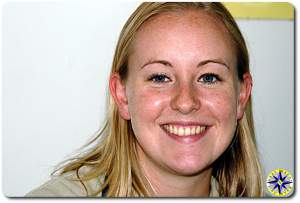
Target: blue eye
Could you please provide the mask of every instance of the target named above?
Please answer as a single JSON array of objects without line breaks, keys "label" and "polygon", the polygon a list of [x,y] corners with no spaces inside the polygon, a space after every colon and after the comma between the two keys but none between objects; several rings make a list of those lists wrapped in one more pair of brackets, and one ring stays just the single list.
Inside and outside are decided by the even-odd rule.
[{"label": "blue eye", "polygon": [[170,78],[164,74],[155,74],[157,73],[154,74],[149,76],[148,79],[150,81],[152,81],[156,83],[160,83],[169,82],[170,80]]},{"label": "blue eye", "polygon": [[219,81],[221,81],[219,77],[218,76],[218,75],[211,73],[205,73],[207,74],[203,74],[199,79],[199,81],[205,84],[214,84],[218,82]]}]

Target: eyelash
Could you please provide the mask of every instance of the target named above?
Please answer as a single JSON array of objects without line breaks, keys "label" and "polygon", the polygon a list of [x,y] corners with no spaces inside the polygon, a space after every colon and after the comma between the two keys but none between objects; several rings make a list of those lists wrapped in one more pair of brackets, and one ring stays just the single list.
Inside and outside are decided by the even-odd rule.
[{"label": "eyelash", "polygon": [[[205,84],[212,85],[212,84],[216,84],[216,83],[221,81],[220,77],[217,75],[213,73],[206,73],[202,75],[201,75],[199,79],[197,80],[199,81]],[[214,77],[213,81],[200,81],[200,80],[204,78],[205,77]]]},{"label": "eyelash", "polygon": [[[166,75],[168,74],[162,73],[153,73],[155,74],[151,74],[147,79],[148,81],[152,81],[158,83],[160,83],[169,82],[164,80],[167,79],[170,81],[172,80]],[[159,81],[156,79],[164,79],[163,81],[159,80]],[[162,77],[164,78],[159,78]]]},{"label": "eyelash", "polygon": [[[202,75],[201,75],[199,79],[197,81],[208,85],[212,85],[217,83],[217,82],[221,81],[220,77],[217,75],[213,73],[206,73]],[[149,81],[151,81],[157,83],[162,83],[169,82],[171,81],[170,77],[166,76],[168,75],[164,73],[153,73],[155,74],[151,74],[147,79]],[[203,81],[203,80],[205,77],[213,77],[212,81]],[[167,79],[168,81],[165,80]],[[207,79],[209,78],[205,78]]]}]

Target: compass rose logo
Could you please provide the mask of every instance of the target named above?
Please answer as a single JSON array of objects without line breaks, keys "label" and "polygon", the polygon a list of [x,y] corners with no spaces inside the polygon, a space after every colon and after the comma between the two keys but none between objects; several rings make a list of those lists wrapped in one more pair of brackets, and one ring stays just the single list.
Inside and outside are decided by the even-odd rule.
[{"label": "compass rose logo", "polygon": [[287,196],[292,190],[293,188],[293,180],[292,176],[287,170],[283,169],[275,169],[269,174],[266,183],[267,181],[267,187],[269,192],[273,194],[274,196],[281,197]]}]

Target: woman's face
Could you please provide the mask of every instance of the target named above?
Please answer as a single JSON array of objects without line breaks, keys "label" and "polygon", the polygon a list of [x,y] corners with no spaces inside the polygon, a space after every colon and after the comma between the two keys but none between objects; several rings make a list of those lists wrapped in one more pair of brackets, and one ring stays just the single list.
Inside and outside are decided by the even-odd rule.
[{"label": "woman's face", "polygon": [[138,151],[142,164],[150,168],[159,168],[177,175],[195,175],[202,171],[209,166],[221,155],[231,142],[236,128],[237,120],[242,117],[244,105],[242,100],[247,97],[246,88],[238,80],[237,76],[235,51],[231,39],[224,26],[213,17],[207,14],[191,11],[179,13],[165,13],[154,17],[143,24],[136,36],[128,63],[128,76],[123,89],[124,98],[119,107],[122,117],[131,120],[133,130],[137,141]]}]

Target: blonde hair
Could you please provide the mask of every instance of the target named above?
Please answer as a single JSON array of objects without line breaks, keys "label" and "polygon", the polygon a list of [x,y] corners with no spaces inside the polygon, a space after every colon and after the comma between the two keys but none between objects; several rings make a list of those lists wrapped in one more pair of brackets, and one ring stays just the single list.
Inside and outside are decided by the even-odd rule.
[{"label": "blonde hair", "polygon": [[[85,147],[92,145],[88,150],[66,163],[56,171],[60,175],[68,172],[75,171],[80,182],[84,185],[84,181],[101,177],[105,177],[104,181],[97,191],[90,193],[86,188],[87,196],[93,196],[99,194],[103,189],[109,185],[106,195],[115,197],[134,196],[150,196],[152,191],[146,187],[147,181],[142,173],[137,160],[136,143],[135,138],[130,121],[124,120],[120,115],[117,107],[111,96],[109,96],[107,118],[107,120],[103,128],[92,141],[88,143]],[[233,197],[239,196],[248,197],[257,197],[262,195],[262,190],[261,171],[254,133],[251,104],[251,97],[244,115],[242,119],[238,121],[236,132],[233,141],[226,151],[218,158],[213,165],[213,175],[218,182],[218,191],[220,196]],[[134,12],[130,17],[124,26],[120,35],[115,52],[111,72],[111,74],[118,73],[123,80],[126,80],[127,72],[127,61],[130,54],[130,48],[137,32],[143,23],[153,16],[165,12],[176,12],[192,9],[206,12],[214,16],[225,25],[235,44],[238,62],[237,67],[239,78],[242,82],[244,73],[249,72],[249,63],[248,54],[245,42],[241,33],[236,23],[231,15],[221,3],[181,2],[173,2],[167,3],[160,2],[156,3],[142,3]],[[79,175],[79,170],[84,166],[88,166],[94,169]]]}]

